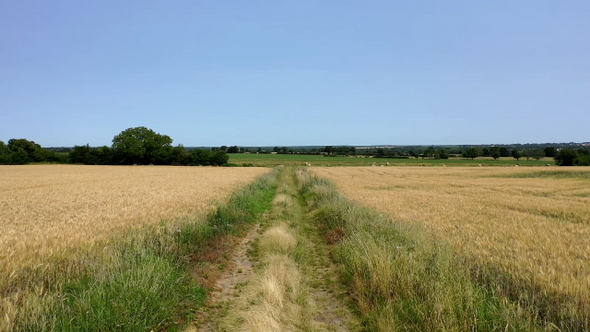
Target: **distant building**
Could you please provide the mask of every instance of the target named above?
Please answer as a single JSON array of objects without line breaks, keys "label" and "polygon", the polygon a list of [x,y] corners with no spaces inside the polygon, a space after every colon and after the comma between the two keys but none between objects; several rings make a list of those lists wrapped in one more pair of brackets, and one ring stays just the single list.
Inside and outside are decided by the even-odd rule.
[{"label": "distant building", "polygon": [[399,146],[391,145],[385,145],[383,146],[358,146],[354,148],[357,149],[383,149],[390,149],[398,147]]}]

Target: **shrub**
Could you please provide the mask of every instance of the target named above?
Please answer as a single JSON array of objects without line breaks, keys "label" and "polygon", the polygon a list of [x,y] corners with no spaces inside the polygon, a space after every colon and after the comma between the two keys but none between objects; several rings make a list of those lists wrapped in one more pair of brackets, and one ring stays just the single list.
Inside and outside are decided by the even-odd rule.
[{"label": "shrub", "polygon": [[563,148],[565,149],[561,149],[555,158],[556,164],[560,166],[574,166],[575,162],[578,157],[578,153],[577,152],[573,150],[568,148]]}]

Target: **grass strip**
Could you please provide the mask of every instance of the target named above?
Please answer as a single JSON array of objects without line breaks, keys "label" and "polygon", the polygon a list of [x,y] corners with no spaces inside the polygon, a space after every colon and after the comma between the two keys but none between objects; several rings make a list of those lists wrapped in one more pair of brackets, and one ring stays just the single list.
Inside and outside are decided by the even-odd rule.
[{"label": "grass strip", "polygon": [[245,330],[250,331],[290,331],[301,330],[301,326],[305,323],[302,318],[303,305],[305,301],[306,291],[302,284],[304,276],[301,270],[301,262],[296,259],[296,253],[301,251],[303,244],[293,225],[298,219],[296,203],[292,195],[296,192],[291,184],[286,181],[292,174],[287,171],[283,171],[280,176],[275,196],[271,207],[262,222],[261,234],[249,254],[260,264],[256,265],[256,276],[241,286],[240,291],[243,295],[238,297],[231,303],[226,304],[231,309],[226,316],[216,322],[218,330],[227,331]]},{"label": "grass strip", "polygon": [[492,177],[513,178],[542,178],[565,179],[590,179],[590,171],[567,170],[569,171],[561,170],[558,171],[543,171],[531,172],[517,173],[497,175]]},{"label": "grass strip", "polygon": [[194,220],[181,220],[135,230],[114,236],[102,245],[86,251],[84,255],[73,261],[53,257],[45,265],[24,269],[12,277],[12,288],[3,291],[0,307],[3,316],[0,321],[0,330],[17,331],[173,331],[187,320],[190,311],[203,305],[206,298],[206,290],[195,282],[190,273],[195,262],[191,259],[197,251],[203,251],[214,238],[237,233],[249,223],[258,219],[269,206],[274,195],[278,170],[274,170],[236,192],[214,212],[205,217],[196,216]]},{"label": "grass strip", "polygon": [[535,316],[497,294],[492,289],[473,283],[467,263],[458,258],[446,243],[429,235],[423,230],[397,222],[387,215],[378,213],[344,198],[330,181],[310,175],[306,170],[300,169],[296,171],[300,191],[327,241],[333,244],[334,259],[341,266],[345,280],[365,320],[364,324],[367,331],[462,331],[472,330],[487,331],[501,330],[524,331],[551,330],[551,322],[542,328]]}]

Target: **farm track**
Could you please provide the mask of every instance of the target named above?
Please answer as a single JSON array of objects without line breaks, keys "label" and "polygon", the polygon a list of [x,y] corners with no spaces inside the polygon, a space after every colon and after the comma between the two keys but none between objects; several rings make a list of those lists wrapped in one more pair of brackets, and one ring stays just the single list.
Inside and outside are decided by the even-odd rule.
[{"label": "farm track", "polygon": [[[186,330],[187,332],[200,331],[209,332],[217,330],[216,318],[223,315],[228,309],[228,304],[231,303],[232,298],[239,295],[241,287],[253,277],[254,273],[253,267],[255,266],[256,262],[250,258],[247,251],[252,250],[252,243],[257,240],[260,235],[260,222],[252,227],[245,237],[239,240],[233,250],[231,255],[217,262],[216,266],[209,266],[207,270],[212,271],[216,269],[224,271],[218,277],[213,276],[209,282],[211,285],[207,307],[198,317],[194,325],[189,326]],[[196,326],[200,326],[197,330]],[[266,213],[263,217],[265,219]]]},{"label": "farm track", "polygon": [[306,210],[303,199],[297,190],[293,174],[289,172],[288,177],[291,194],[295,197],[294,212],[299,222],[294,225],[308,242],[309,256],[308,276],[307,285],[309,289],[310,313],[313,322],[311,331],[360,331],[360,325],[351,310],[353,302],[340,278],[340,274],[336,265],[332,262],[330,249]]},{"label": "farm track", "polygon": [[[255,224],[244,238],[239,241],[225,259],[218,262],[217,269],[223,270],[212,287],[208,303],[195,320],[185,331],[189,332],[242,331],[360,331],[360,324],[350,308],[353,302],[348,295],[345,286],[341,283],[338,269],[332,262],[329,248],[308,215],[302,199],[297,190],[293,170],[287,169],[282,172],[277,184],[278,189],[271,210],[266,212],[259,223]],[[277,283],[284,288],[281,302],[277,304],[273,298],[269,298],[264,286],[270,275],[277,269],[285,268],[290,270],[289,277],[301,276],[292,280]],[[282,234],[280,249],[267,243],[273,243],[275,234]],[[285,236],[294,239],[294,245],[285,245]]]}]

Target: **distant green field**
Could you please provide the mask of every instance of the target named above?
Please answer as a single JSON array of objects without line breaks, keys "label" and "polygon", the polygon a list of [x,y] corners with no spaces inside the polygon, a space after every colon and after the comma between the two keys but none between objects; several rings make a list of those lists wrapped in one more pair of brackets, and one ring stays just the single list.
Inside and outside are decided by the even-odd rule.
[{"label": "distant green field", "polygon": [[474,160],[461,158],[451,158],[447,160],[437,159],[401,159],[385,158],[343,157],[326,157],[319,155],[257,154],[229,154],[230,158],[229,163],[238,165],[249,164],[256,166],[271,166],[284,165],[286,166],[303,165],[307,162],[312,164],[312,166],[370,166],[374,162],[378,165],[384,165],[388,162],[393,166],[478,166],[479,163],[483,166],[513,166],[516,164],[523,166],[543,166],[547,164],[555,165],[553,158],[544,158],[539,161],[522,159],[518,161],[511,157],[505,157],[495,161],[491,158],[487,157],[479,157]]}]

